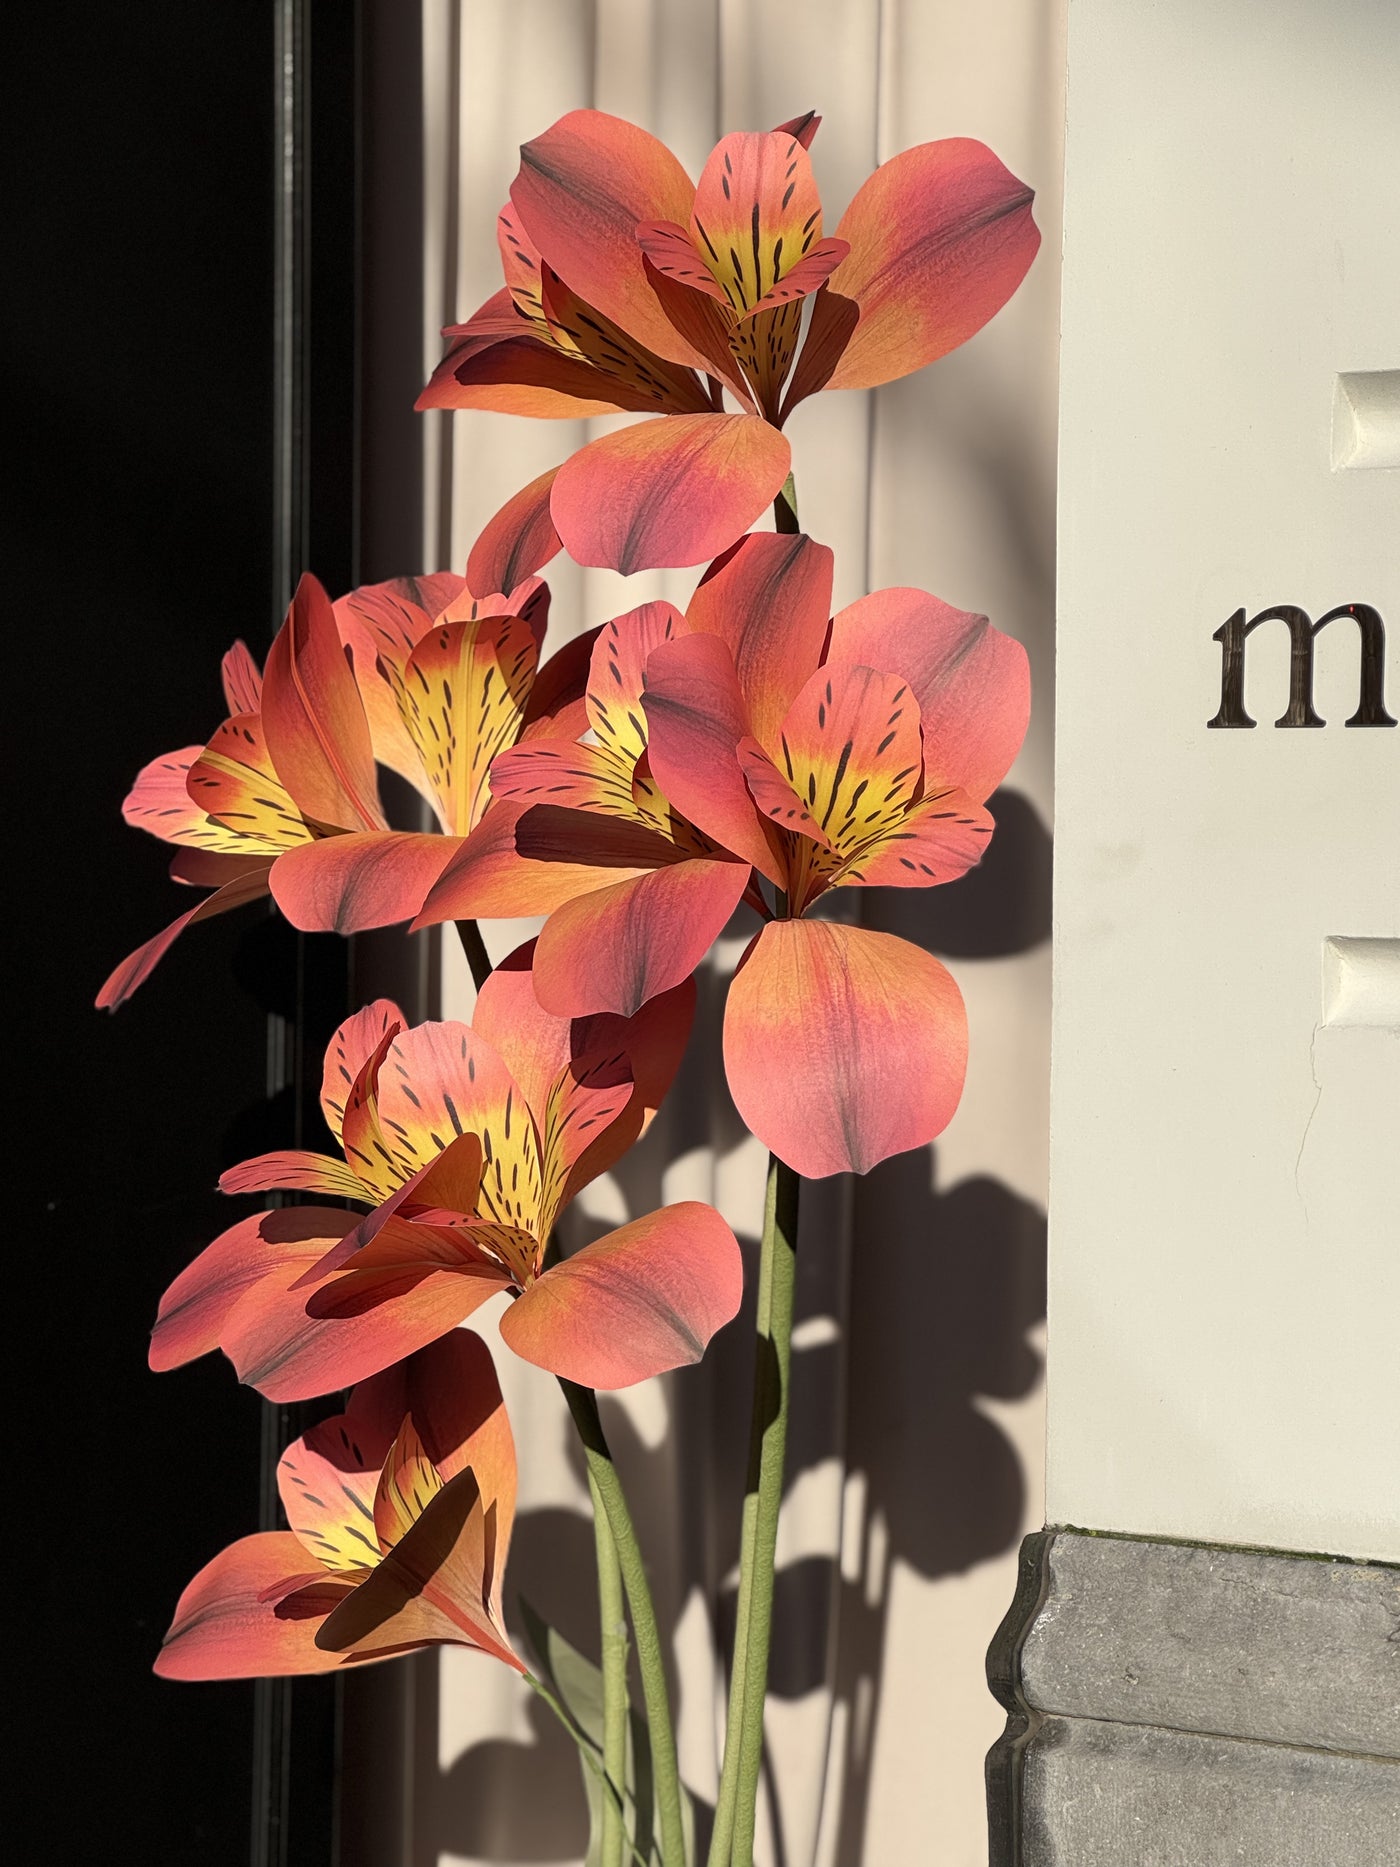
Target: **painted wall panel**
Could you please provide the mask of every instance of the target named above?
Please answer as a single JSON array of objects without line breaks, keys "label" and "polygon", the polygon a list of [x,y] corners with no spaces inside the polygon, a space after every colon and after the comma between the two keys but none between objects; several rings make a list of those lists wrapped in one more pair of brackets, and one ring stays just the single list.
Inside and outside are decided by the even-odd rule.
[{"label": "painted wall panel", "polygon": [[[1370,604],[1386,621],[1389,711],[1400,711],[1400,473],[1387,463],[1385,373],[1400,362],[1400,10],[1362,0],[1286,0],[1263,15],[1249,0],[1176,0],[1169,7],[1072,0],[1062,366],[1057,748],[1056,960],[1052,1090],[1049,1513],[1052,1523],[1390,1558],[1400,1557],[1400,1435],[1394,1394],[1400,1321],[1400,1032],[1383,975],[1400,945],[1372,946],[1361,1015],[1328,1015],[1329,939],[1400,942],[1400,729],[1344,725],[1358,706],[1358,627],[1344,616],[1315,639],[1315,710],[1326,726],[1275,727],[1290,697],[1288,624],[1262,623],[1245,644],[1244,703],[1256,727],[1218,728],[1224,644],[1212,638],[1232,614],[1292,604],[1316,620],[1338,605]],[[1335,449],[1339,374],[1372,380],[1348,400],[1348,446]]]}]

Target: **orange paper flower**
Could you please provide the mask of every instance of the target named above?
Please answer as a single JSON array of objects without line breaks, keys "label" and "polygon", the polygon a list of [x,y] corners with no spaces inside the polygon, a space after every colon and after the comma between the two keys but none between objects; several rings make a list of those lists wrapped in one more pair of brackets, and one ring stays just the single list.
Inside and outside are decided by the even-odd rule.
[{"label": "orange paper flower", "polygon": [[[420,408],[486,408],[549,418],[635,411],[669,418],[596,439],[559,469],[551,491],[552,519],[572,558],[624,571],[705,562],[745,532],[781,489],[791,461],[782,426],[796,404],[822,388],[869,388],[915,371],[971,338],[1013,294],[1039,246],[1028,189],[982,144],[963,137],[922,145],[888,161],[861,187],[831,238],[824,236],[822,209],[807,151],[819,119],[809,114],[773,131],[729,134],[716,146],[695,186],[666,146],[636,126],[595,110],[578,110],[523,146],[520,169],[497,227],[506,284],[463,325],[447,327],[450,348],[419,401]],[[815,298],[803,341],[803,300]]]},{"label": "orange paper flower", "polygon": [[[558,550],[545,503],[527,487],[494,518],[471,553],[468,576],[479,590],[503,579],[510,593],[473,596],[467,580],[448,573],[363,587],[333,605],[315,577],[304,576],[262,673],[240,642],[223,660],[224,691],[230,714],[207,745],[187,747],[155,760],[140,773],[123,809],[127,821],[180,848],[171,872],[175,880],[216,890],[121,963],[101,989],[98,1005],[113,1010],[137,990],[185,927],[270,893],[289,919],[303,929],[349,933],[411,919],[446,860],[478,830],[491,797],[485,779],[494,753],[533,733],[580,729],[589,639],[570,645],[540,667],[550,592],[531,572]],[[390,829],[379,796],[376,762],[407,778],[433,807],[439,834]]]},{"label": "orange paper flower", "polygon": [[545,1259],[554,1223],[577,1192],[618,1160],[646,1126],[675,1074],[690,1026],[694,994],[689,984],[654,999],[634,1018],[555,1019],[539,1007],[530,971],[532,944],[498,967],[479,994],[473,1025],[431,1022],[406,1031],[396,1007],[381,999],[342,1024],[327,1053],[322,1105],[344,1158],[299,1151],[262,1156],[223,1175],[228,1193],[291,1189],[334,1195],[373,1208],[365,1218],[322,1206],[260,1213],[231,1227],[165,1293],[153,1336],[151,1366],[167,1369],[221,1346],[246,1382],[279,1401],[328,1392],[386,1366],[453,1328],[496,1292],[517,1298],[501,1320],[503,1339],[524,1358],[586,1386],[615,1389],[700,1358],[710,1338],[737,1311],[743,1276],[732,1231],[709,1206],[684,1201],[640,1217],[551,1265]]},{"label": "orange paper flower", "polygon": [[[539,942],[534,975],[541,1000],[557,1016],[632,1008],[689,973],[742,899],[770,919],[745,954],[726,1007],[725,1053],[730,1088],[743,1119],[780,1157],[809,1177],[869,1166],[940,1133],[959,1102],[966,1061],[966,1020],[956,984],[941,963],[901,939],[804,916],[827,890],[852,886],[923,887],[956,879],[979,859],[994,825],[983,805],[1017,753],[1029,713],[1029,677],[1024,649],[986,621],[917,590],[881,590],[828,619],[832,554],[802,535],[751,534],[710,569],[683,616],[668,604],[650,604],[604,627],[593,652],[587,699],[596,745],[540,739],[497,758],[491,783],[519,812],[511,839],[454,859],[426,899],[423,922],[478,912],[543,912],[566,877],[575,897],[552,912]],[[775,919],[753,877],[778,890]]]},{"label": "orange paper flower", "polygon": [[220,1552],[183,1592],[154,1670],[164,1677],[188,1680],[313,1673],[395,1656],[416,1647],[450,1643],[478,1649],[523,1672],[500,1618],[501,1587],[515,1512],[516,1468],[512,1435],[489,1352],[478,1336],[459,1330],[353,1390],[344,1413],[323,1421],[286,1450],[278,1465],[278,1485],[290,1530],[249,1536]]}]

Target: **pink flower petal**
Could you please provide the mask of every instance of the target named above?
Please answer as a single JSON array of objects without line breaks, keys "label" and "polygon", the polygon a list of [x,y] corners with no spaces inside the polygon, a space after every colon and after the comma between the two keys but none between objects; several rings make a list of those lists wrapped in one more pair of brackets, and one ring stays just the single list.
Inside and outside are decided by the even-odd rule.
[{"label": "pink flower petal", "polygon": [[866,1172],[883,1158],[928,1143],[949,1123],[961,1096],[967,1053],[966,1017],[958,987],[944,966],[920,949],[890,935],[814,920],[772,922],[761,931],[731,984],[724,1026],[724,1053],[730,1092],[746,1125],[778,1156],[805,1177],[817,1178],[843,1171]]},{"label": "pink flower petal", "polygon": [[926,791],[951,786],[963,789],[979,803],[1002,781],[1020,747],[1030,714],[1029,662],[1021,644],[992,626],[986,617],[958,610],[923,591],[907,588],[879,590],[842,610],[834,620],[828,662],[833,667],[864,665],[903,676],[911,685],[921,711]]},{"label": "pink flower petal", "polygon": [[445,866],[462,846],[462,839],[439,834],[375,831],[325,838],[287,852],[274,864],[270,879],[271,892],[288,920],[299,929],[349,934],[413,919]]},{"label": "pink flower petal", "polygon": [[501,1337],[524,1359],[586,1386],[608,1389],[626,1387],[660,1372],[699,1361],[714,1333],[737,1313],[742,1291],[742,1260],[731,1229],[710,1206],[684,1201],[639,1218],[552,1267],[502,1316]]},{"label": "pink flower petal", "polygon": [[[317,1648],[314,1638],[324,1619],[345,1598],[353,1584],[324,1571],[314,1578],[306,1573],[317,1566],[292,1532],[272,1532],[246,1537],[224,1549],[199,1572],[183,1592],[154,1669],[164,1679],[199,1680],[292,1675],[338,1670],[348,1661],[340,1655]],[[302,1587],[288,1587],[300,1579]]]},{"label": "pink flower petal", "polygon": [[535,987],[543,1006],[563,1017],[610,1011],[630,1018],[646,1001],[684,982],[694,971],[739,904],[751,875],[747,863],[693,858],[582,896],[554,910],[538,940],[534,969]]},{"label": "pink flower petal", "polygon": [[696,565],[719,554],[752,525],[778,493],[790,468],[790,446],[781,434],[756,415],[699,414],[658,418],[603,436],[583,448],[560,468],[552,498],[553,519],[568,552],[580,564],[612,568],[626,574],[651,567]]},{"label": "pink flower petal", "polygon": [[861,186],[836,230],[850,245],[850,254],[831,275],[830,291],[859,305],[859,320],[825,385],[834,388],[868,388],[899,378],[946,354],[976,333],[1016,291],[1036,252],[1041,238],[1031,216],[1032,190],[1013,176],[987,147],[973,139],[951,138],[911,148],[885,163]]}]

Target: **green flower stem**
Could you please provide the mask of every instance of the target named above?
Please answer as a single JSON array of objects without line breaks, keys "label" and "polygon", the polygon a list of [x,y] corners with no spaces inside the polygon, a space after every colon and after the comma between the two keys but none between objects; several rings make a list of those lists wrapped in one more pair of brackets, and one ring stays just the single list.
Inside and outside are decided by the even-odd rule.
[{"label": "green flower stem", "polygon": [[763,1746],[764,1709],[771,1632],[777,1528],[781,1503],[790,1400],[790,1361],[800,1180],[794,1170],[770,1155],[757,1294],[756,1357],[748,1473],[741,1531],[741,1562],[726,1738],[708,1867],[751,1867]]},{"label": "green flower stem", "polygon": [[660,1638],[642,1554],[620,1481],[607,1444],[593,1391],[562,1378],[560,1384],[584,1447],[590,1482],[603,1502],[618,1560],[636,1642],[650,1742],[662,1867],[685,1867],[685,1849],[678,1761]]},{"label": "green flower stem", "polygon": [[[590,1471],[589,1487],[592,1504],[598,1584],[603,1705],[603,1771],[621,1798],[625,1794],[628,1728],[628,1641],[622,1575],[617,1549],[597,1482]],[[625,1836],[622,1805],[610,1795],[603,1798],[599,1867],[622,1867]]]},{"label": "green flower stem", "polygon": [[476,920],[458,920],[455,924],[472,975],[475,988],[479,992],[494,970]]},{"label": "green flower stem", "polygon": [[605,1805],[611,1805],[618,1813],[620,1833],[624,1835],[628,1849],[639,1867],[650,1867],[621,1825],[624,1804],[621,1793],[607,1775],[591,1744],[559,1699],[537,1676],[526,1671],[523,1676],[526,1683],[549,1709],[575,1744],[585,1765],[598,1781]]},{"label": "green flower stem", "polygon": [[794,477],[790,472],[774,501],[774,513],[775,529],[778,533],[797,534],[800,530],[797,511],[797,502]]}]

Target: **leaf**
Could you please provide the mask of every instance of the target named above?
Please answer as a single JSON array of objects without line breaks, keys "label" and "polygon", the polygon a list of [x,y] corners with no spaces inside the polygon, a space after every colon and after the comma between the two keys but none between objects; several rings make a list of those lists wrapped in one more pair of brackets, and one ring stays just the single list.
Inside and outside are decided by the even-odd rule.
[{"label": "leaf", "polygon": [[[604,1789],[602,1777],[603,1689],[601,1669],[556,1632],[521,1596],[519,1606],[529,1640],[539,1660],[541,1678],[565,1712],[578,1749],[589,1816],[590,1832],[585,1867],[599,1867]],[[635,1858],[645,1862],[656,1858],[652,1850],[652,1786],[648,1734],[644,1719],[629,1706],[629,1741],[623,1801],[634,1816],[630,1841]],[[693,1838],[688,1834],[687,1855],[693,1851]]]}]

